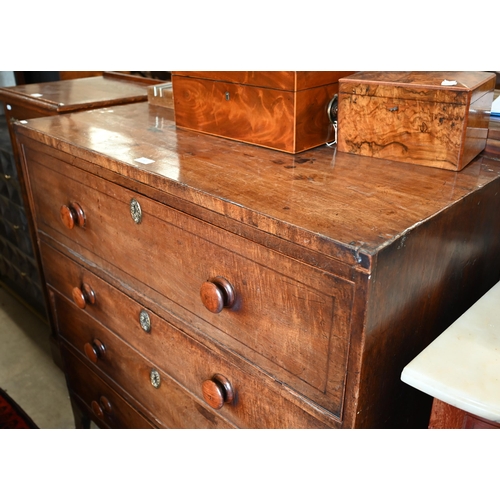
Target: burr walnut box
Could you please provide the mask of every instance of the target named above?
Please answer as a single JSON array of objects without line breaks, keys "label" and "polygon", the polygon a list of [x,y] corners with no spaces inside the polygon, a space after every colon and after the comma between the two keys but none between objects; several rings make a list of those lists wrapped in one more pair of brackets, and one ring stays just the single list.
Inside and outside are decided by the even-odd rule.
[{"label": "burr walnut box", "polygon": [[488,132],[489,117],[495,84],[495,74],[486,72],[361,72],[341,79],[339,83],[338,114],[338,151],[457,171],[462,169],[485,148]]},{"label": "burr walnut box", "polygon": [[313,148],[333,140],[334,132],[327,112],[330,103],[338,91],[338,79],[353,72],[317,71],[264,71],[256,72],[220,71],[218,72],[173,72],[172,77],[176,126],[217,136],[291,153],[296,153]]}]

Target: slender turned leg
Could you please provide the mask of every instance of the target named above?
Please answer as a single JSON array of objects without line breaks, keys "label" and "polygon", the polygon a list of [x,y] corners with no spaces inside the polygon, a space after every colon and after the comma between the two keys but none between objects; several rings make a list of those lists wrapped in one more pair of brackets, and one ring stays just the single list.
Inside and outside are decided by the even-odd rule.
[{"label": "slender turned leg", "polygon": [[85,414],[71,396],[70,399],[73,412],[75,424],[75,429],[90,429],[91,419]]}]

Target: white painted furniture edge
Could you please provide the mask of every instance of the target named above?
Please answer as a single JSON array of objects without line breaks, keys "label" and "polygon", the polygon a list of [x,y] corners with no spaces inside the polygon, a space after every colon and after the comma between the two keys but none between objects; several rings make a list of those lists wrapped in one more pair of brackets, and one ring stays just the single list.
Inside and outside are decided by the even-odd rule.
[{"label": "white painted furniture edge", "polygon": [[402,370],[401,380],[406,383],[444,402],[477,416],[496,422],[500,422],[500,281],[491,289]]}]

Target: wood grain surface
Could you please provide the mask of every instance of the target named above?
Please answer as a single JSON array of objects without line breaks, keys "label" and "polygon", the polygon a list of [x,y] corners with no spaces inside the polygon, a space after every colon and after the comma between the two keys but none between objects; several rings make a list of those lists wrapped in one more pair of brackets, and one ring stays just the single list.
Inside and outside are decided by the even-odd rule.
[{"label": "wood grain surface", "polygon": [[[169,324],[164,331],[173,328],[216,353],[221,363],[216,372],[227,376],[238,392],[238,383],[219,367],[232,365],[256,387],[262,383],[282,398],[267,422],[260,412],[242,415],[238,426],[261,419],[268,426],[278,426],[291,407],[310,426],[376,428],[427,427],[432,400],[399,380],[403,367],[500,279],[500,160],[492,151],[481,154],[460,172],[344,153],[325,146],[294,155],[175,128],[172,110],[141,103],[120,106],[105,116],[97,111],[43,118],[14,125],[23,153],[23,168],[28,178],[31,206],[38,211],[38,239],[60,252]],[[198,296],[201,284],[211,277],[208,268],[227,278],[241,297],[249,297],[244,321],[239,321],[239,311],[223,309],[219,315],[208,312]],[[110,335],[102,322],[112,321],[119,338],[126,328],[119,319],[91,318],[89,305],[83,312],[61,295],[55,310],[67,335],[88,335],[89,327],[100,335]],[[60,204],[55,195],[66,191],[66,204],[78,197],[87,216],[85,228],[66,229],[58,220]],[[172,406],[187,404],[186,417],[192,425],[209,425],[189,412],[198,410],[179,396],[171,396]],[[177,377],[190,387],[191,366],[183,355],[178,357]],[[144,207],[142,224],[135,225],[128,212],[131,195]],[[151,363],[154,347],[129,347]],[[133,384],[133,377],[116,365],[120,384]],[[174,411],[157,403],[148,410],[153,414]],[[345,342],[345,359],[338,354],[343,351],[338,341]],[[201,384],[214,374],[203,373]],[[115,306],[126,312],[126,301]],[[328,374],[322,367],[328,358]],[[298,424],[285,420],[282,426]]]},{"label": "wood grain surface", "polygon": [[338,92],[338,78],[349,73],[331,72],[210,72],[189,72],[180,74],[174,73],[172,80],[174,97],[175,120],[178,127],[210,134],[291,153],[295,153],[307,150],[333,140],[333,131],[327,112],[328,104]]},{"label": "wood grain surface", "polygon": [[[485,148],[495,79],[492,73],[401,72],[359,73],[341,80],[339,99],[339,126],[338,149],[343,152],[388,159],[450,170],[460,171]],[[457,81],[456,86],[444,86],[440,84],[445,79]]]}]

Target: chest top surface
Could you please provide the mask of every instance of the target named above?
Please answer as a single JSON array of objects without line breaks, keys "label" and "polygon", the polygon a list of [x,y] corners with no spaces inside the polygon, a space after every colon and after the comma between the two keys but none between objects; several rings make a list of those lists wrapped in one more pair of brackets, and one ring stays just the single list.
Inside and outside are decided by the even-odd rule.
[{"label": "chest top surface", "polygon": [[173,110],[150,105],[146,102],[30,120],[24,124],[15,124],[19,133],[109,170],[275,236],[328,253],[331,245],[341,246],[366,255],[372,255],[404,234],[500,176],[500,161],[482,154],[461,172],[455,172],[338,152],[326,146],[294,155],[175,128]]}]

